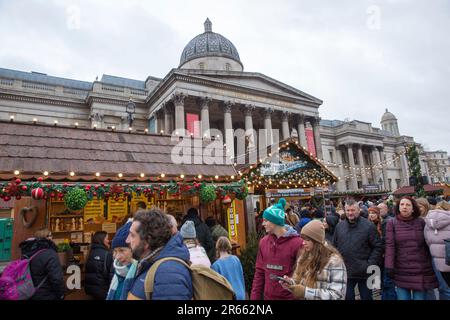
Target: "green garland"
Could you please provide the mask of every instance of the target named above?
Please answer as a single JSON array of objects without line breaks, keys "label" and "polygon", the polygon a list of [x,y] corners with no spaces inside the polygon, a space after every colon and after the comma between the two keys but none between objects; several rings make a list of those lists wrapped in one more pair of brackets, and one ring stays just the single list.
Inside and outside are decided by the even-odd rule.
[{"label": "green garland", "polygon": [[[24,196],[31,196],[32,189],[42,188],[44,192],[43,200],[56,199],[63,200],[73,189],[79,189],[78,194],[84,193],[88,201],[94,199],[113,199],[117,200],[130,197],[134,193],[138,196],[144,196],[150,199],[156,194],[162,195],[166,194],[170,194],[174,196],[190,196],[201,195],[202,190],[207,190],[208,195],[204,194],[203,198],[207,201],[213,198],[213,193],[221,198],[227,195],[234,196],[242,201],[248,195],[248,189],[246,183],[242,180],[225,185],[217,186],[211,183],[199,182],[186,183],[173,181],[166,184],[153,184],[139,185],[135,184],[131,185],[125,184],[107,184],[103,183],[97,184],[83,184],[78,183],[74,184],[62,183],[45,183],[41,177],[36,181],[22,182],[19,178],[9,182],[0,182],[0,200],[8,201],[14,198],[19,199]],[[82,203],[78,204],[73,207],[79,207]]]},{"label": "green garland", "polygon": [[216,187],[213,185],[204,185],[201,187],[200,194],[200,201],[203,203],[208,203],[213,201],[216,200],[217,196],[216,191]]},{"label": "green garland", "polygon": [[88,198],[85,192],[81,189],[77,187],[69,191],[64,198],[64,201],[67,208],[71,210],[75,211],[83,209],[86,205],[88,201]]}]

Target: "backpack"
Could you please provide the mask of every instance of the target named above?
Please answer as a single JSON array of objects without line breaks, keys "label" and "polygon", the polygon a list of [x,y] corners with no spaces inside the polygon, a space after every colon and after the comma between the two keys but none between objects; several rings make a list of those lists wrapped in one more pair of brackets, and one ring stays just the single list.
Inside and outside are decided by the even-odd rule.
[{"label": "backpack", "polygon": [[35,253],[31,258],[25,257],[25,259],[17,260],[10,263],[4,270],[0,279],[0,300],[27,300],[32,297],[48,278],[48,275],[41,281],[37,287],[34,287],[30,270],[30,264],[34,257],[35,257],[47,249],[42,249]]},{"label": "backpack", "polygon": [[193,300],[234,300],[236,299],[234,291],[227,279],[212,269],[203,265],[190,265],[181,259],[173,257],[167,257],[162,259],[161,259],[154,263],[149,270],[146,276],[144,286],[146,299],[150,300],[152,295],[155,276],[157,269],[161,263],[172,260],[181,263],[189,269],[192,277],[193,293]]}]

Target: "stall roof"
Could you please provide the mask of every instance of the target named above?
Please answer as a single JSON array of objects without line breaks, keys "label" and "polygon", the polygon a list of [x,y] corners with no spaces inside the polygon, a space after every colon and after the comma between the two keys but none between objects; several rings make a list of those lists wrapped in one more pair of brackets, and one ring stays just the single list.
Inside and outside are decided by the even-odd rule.
[{"label": "stall roof", "polygon": [[[168,181],[184,173],[186,181],[192,180],[196,176],[202,174],[202,180],[211,179],[221,182],[227,181],[232,175],[237,175],[233,166],[228,164],[173,164],[171,156],[173,149],[179,142],[171,140],[171,136],[150,134],[121,132],[108,130],[99,130],[0,121],[0,180],[8,180],[15,177],[14,170],[20,171],[19,177],[23,179],[30,179],[42,176],[44,171],[49,171],[49,180],[98,181],[155,181]],[[192,143],[192,156],[197,151]],[[71,171],[76,172],[74,177],[68,176]],[[123,173],[123,179],[118,178],[118,173]],[[146,178],[140,178],[140,173],[144,173]],[[164,180],[160,177],[162,173],[166,174]],[[100,178],[95,176],[96,171],[100,173]],[[218,174],[219,179],[213,179]],[[208,143],[204,141],[203,146]]]},{"label": "stall roof", "polygon": [[[444,185],[439,184],[437,185],[426,184],[425,186],[424,184],[424,191],[427,193],[434,193],[442,191],[449,187],[447,187]],[[415,186],[404,186],[400,188],[393,192],[393,194],[397,196],[402,195],[414,194],[415,190]]]}]

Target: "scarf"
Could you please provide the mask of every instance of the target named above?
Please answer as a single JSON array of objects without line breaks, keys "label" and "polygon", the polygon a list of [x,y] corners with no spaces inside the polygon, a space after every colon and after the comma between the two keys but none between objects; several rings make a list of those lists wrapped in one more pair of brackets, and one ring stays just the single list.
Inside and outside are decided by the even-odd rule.
[{"label": "scarf", "polygon": [[113,264],[114,268],[114,274],[107,296],[106,300],[126,300],[134,278],[136,273],[137,261],[133,259],[129,265],[124,266],[119,263],[117,259],[115,259]]}]

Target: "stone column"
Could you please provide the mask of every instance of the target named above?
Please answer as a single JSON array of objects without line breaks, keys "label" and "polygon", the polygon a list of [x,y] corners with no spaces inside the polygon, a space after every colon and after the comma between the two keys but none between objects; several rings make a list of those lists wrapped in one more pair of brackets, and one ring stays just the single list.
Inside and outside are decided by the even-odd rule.
[{"label": "stone column", "polygon": [[182,135],[186,128],[185,125],[185,119],[184,104],[185,98],[186,96],[182,93],[175,93],[173,96],[173,100],[175,107],[175,130],[179,132],[179,135]]},{"label": "stone column", "polygon": [[207,138],[209,139],[210,138],[210,134],[209,129],[210,129],[209,110],[209,106],[211,102],[211,99],[207,97],[201,99],[200,104],[201,102],[201,137]]},{"label": "stone column", "polygon": [[[382,176],[382,174],[380,168],[380,163],[381,161],[379,153],[377,147],[372,147],[371,153],[372,157],[373,165],[373,169],[374,183],[381,186],[380,187],[380,189],[384,189],[384,185],[380,185],[379,182],[379,180]],[[382,178],[383,182],[384,184],[384,178]]]},{"label": "stone column", "polygon": [[245,119],[245,127],[246,135],[248,138],[248,144],[250,148],[256,147],[255,140],[255,135],[253,126],[252,113],[255,109],[255,105],[248,104],[243,107],[242,107],[241,111],[244,113]]},{"label": "stone column", "polygon": [[273,140],[272,123],[271,117],[274,111],[272,108],[268,108],[264,110],[264,127],[266,131],[266,143],[268,146],[273,144]]},{"label": "stone column", "polygon": [[351,181],[351,185],[352,190],[357,190],[358,188],[357,180],[356,175],[356,171],[354,170],[355,164],[353,153],[352,144],[349,144],[345,147],[347,147],[348,156],[349,160],[349,166],[350,166],[349,170],[351,177],[350,176]]},{"label": "stone column", "polygon": [[161,133],[161,129],[162,130],[167,134],[167,132],[165,132],[164,114],[164,113],[162,109],[159,109],[156,113],[156,133]]},{"label": "stone column", "polygon": [[290,115],[290,113],[286,111],[284,111],[281,116],[282,122],[282,139],[285,140],[289,138],[290,138],[289,124],[288,120]]},{"label": "stone column", "polygon": [[409,177],[408,164],[407,159],[405,154],[402,154],[400,157],[401,166],[402,174],[402,179],[404,187],[409,185]]},{"label": "stone column", "polygon": [[171,135],[173,130],[172,129],[172,112],[171,108],[167,102],[164,105],[164,133],[168,135]]},{"label": "stone column", "polygon": [[315,146],[316,148],[316,157],[320,159],[323,159],[322,148],[320,133],[320,118],[318,117],[316,118],[314,118],[311,122],[313,129]]},{"label": "stone column", "polygon": [[363,154],[362,149],[362,145],[359,144],[357,147],[358,151],[358,159],[359,163],[360,171],[362,178],[362,183],[363,185],[367,185],[368,183],[368,179],[365,170],[365,166]]},{"label": "stone column", "polygon": [[297,128],[299,140],[300,145],[303,147],[307,148],[307,143],[305,129],[305,118],[303,114],[299,114],[298,116],[297,114],[297,119],[298,123]]},{"label": "stone column", "polygon": [[338,186],[338,191],[342,192],[345,191],[345,182],[344,175],[345,177],[344,166],[344,162],[342,158],[341,149],[339,146],[336,148],[337,162],[339,166],[339,171],[340,179],[337,184]]},{"label": "stone column", "polygon": [[234,163],[234,135],[232,121],[232,114],[231,114],[233,103],[229,101],[228,101],[223,104],[224,117],[224,132],[223,137],[224,135],[226,146],[226,159],[227,163]]},{"label": "stone column", "polygon": [[[382,172],[384,184],[384,188],[385,190],[389,190],[388,176],[387,172],[386,163],[383,163],[382,168]],[[382,149],[378,149],[380,159],[382,159],[379,161],[384,161],[384,158],[382,153]]]}]

